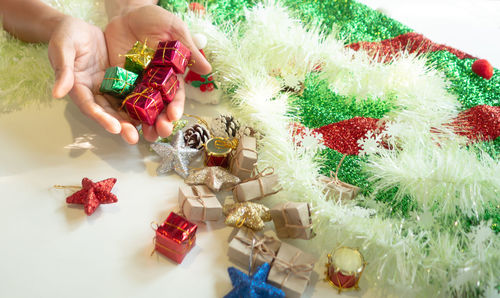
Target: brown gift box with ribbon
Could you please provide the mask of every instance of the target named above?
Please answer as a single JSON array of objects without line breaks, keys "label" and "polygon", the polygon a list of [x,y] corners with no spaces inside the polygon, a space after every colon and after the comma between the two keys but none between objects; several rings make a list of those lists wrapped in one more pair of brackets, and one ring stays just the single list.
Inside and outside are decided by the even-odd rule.
[{"label": "brown gift box with ribbon", "polygon": [[299,249],[286,243],[282,243],[281,247],[269,272],[268,281],[271,285],[281,288],[285,293],[286,297],[291,298],[300,298],[306,289],[308,285],[316,260],[312,255],[303,252]]},{"label": "brown gift box with ribbon", "polygon": [[354,199],[357,195],[360,189],[359,187],[340,181],[337,177],[328,177],[320,174],[319,181],[325,184],[325,188],[324,191],[328,199],[333,199],[339,201],[346,201]]},{"label": "brown gift box with ribbon", "polygon": [[277,236],[280,238],[292,238],[309,239],[313,237],[311,214],[309,203],[291,202],[285,202],[277,205],[270,210],[271,215],[276,229]]},{"label": "brown gift box with ribbon", "polygon": [[281,189],[279,185],[279,178],[277,174],[274,174],[274,170],[271,168],[265,168],[262,172],[258,172],[257,175],[244,181],[233,189],[233,194],[235,202],[236,201],[242,202],[260,199],[278,193]]},{"label": "brown gift box with ribbon", "polygon": [[207,186],[203,185],[190,186],[184,185],[179,187],[179,193],[178,200],[181,212],[183,213],[188,220],[195,221],[208,221],[217,220],[222,217],[222,206],[214,194]]},{"label": "brown gift box with ribbon", "polygon": [[252,270],[265,263],[271,263],[279,250],[282,242],[272,237],[264,235],[262,232],[255,232],[250,229],[241,228],[229,242],[228,256],[231,261],[243,268],[247,269],[249,265],[249,260],[252,250],[252,240],[255,239],[252,256]]},{"label": "brown gift box with ribbon", "polygon": [[257,161],[258,155],[256,149],[256,145],[257,143],[255,138],[247,136],[242,136],[239,141],[235,152],[231,160],[231,173],[236,176],[243,180],[250,178],[254,170]]}]

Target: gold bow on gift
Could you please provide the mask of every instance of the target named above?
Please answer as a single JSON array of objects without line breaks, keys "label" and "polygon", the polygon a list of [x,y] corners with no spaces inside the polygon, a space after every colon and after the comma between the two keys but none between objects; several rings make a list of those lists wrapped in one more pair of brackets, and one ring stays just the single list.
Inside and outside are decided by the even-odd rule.
[{"label": "gold bow on gift", "polygon": [[264,222],[270,221],[271,217],[269,209],[263,205],[251,202],[244,202],[242,203],[225,204],[223,208],[223,212],[226,217],[225,224],[231,226],[239,228],[245,226],[253,230],[258,231],[262,230],[264,227]]}]

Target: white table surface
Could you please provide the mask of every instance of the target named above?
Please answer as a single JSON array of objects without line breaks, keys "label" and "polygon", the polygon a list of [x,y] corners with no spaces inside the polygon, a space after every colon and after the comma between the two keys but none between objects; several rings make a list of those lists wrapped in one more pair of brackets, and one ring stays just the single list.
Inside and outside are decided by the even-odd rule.
[{"label": "white table surface", "polygon": [[[151,256],[153,232],[150,221],[162,221],[177,205],[177,190],[182,181],[177,175],[156,177],[157,161],[145,142],[130,147],[117,136],[109,134],[79,112],[75,105],[65,100],[54,100],[53,106],[41,109],[27,108],[18,112],[0,115],[0,139],[2,144],[0,158],[0,233],[2,237],[0,248],[0,297],[176,297],[220,297],[232,289],[226,268],[231,265],[227,258],[227,239],[232,229],[224,226],[222,222],[199,226],[196,245],[180,266],[163,257]],[[437,42],[444,43],[488,60],[496,67],[500,66],[500,1],[389,1],[363,0],[373,8],[383,7],[392,16]],[[51,188],[55,184],[70,185],[79,184],[83,177],[99,180],[115,176],[118,180],[113,191],[118,197],[119,203],[100,206],[92,216],[86,216],[81,208],[68,207],[65,201],[68,192]],[[317,272],[305,297],[335,297],[336,293],[322,280],[324,259],[316,267]],[[200,115],[215,115],[218,107],[209,107],[187,103],[188,112]],[[361,281],[361,291],[341,294],[345,296],[373,296]],[[75,143],[85,143],[89,148],[74,148]]]}]

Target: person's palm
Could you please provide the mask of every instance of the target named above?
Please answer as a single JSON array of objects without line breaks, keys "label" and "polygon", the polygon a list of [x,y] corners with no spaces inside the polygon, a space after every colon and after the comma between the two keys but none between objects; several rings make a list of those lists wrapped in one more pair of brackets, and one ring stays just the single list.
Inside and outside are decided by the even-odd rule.
[{"label": "person's palm", "polygon": [[[169,40],[178,40],[190,48],[194,64],[191,68],[195,71],[205,75],[211,71],[210,65],[197,49],[192,40],[185,24],[177,17],[171,13],[155,5],[147,5],[131,11],[125,15],[113,18],[106,28],[104,33],[108,50],[109,61],[112,66],[123,66],[124,62],[123,55],[127,53],[136,41],[147,41],[148,46],[156,48],[158,41]],[[143,130],[145,138],[150,141],[154,141],[158,136],[168,136],[172,130],[172,121],[179,119],[182,115],[184,107],[184,101],[185,95],[184,91],[183,80],[180,80],[180,86],[174,99],[167,107],[165,111],[159,116],[154,127],[153,126],[143,125]]]},{"label": "person's palm", "polygon": [[54,97],[59,98],[68,94],[83,113],[95,120],[108,131],[115,134],[120,133],[127,142],[136,143],[138,139],[137,131],[134,126],[117,113],[104,96],[99,93],[99,87],[104,76],[105,70],[109,66],[109,62],[105,38],[103,32],[98,28],[75,18],[67,17],[62,21],[54,32],[49,43],[49,59],[56,73],[56,81],[53,91]]}]

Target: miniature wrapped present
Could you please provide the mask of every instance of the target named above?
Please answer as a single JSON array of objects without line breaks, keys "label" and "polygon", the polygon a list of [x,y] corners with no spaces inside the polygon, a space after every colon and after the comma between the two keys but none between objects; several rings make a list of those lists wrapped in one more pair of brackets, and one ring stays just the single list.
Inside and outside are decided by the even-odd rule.
[{"label": "miniature wrapped present", "polygon": [[274,223],[277,235],[280,238],[292,238],[309,239],[313,237],[311,214],[309,203],[291,202],[285,202],[277,205],[270,210],[271,216]]},{"label": "miniature wrapped present", "polygon": [[139,84],[129,96],[125,100],[122,105],[125,107],[130,117],[134,119],[139,120],[144,123],[149,125],[153,125],[164,107],[163,101],[160,92],[154,88]]},{"label": "miniature wrapped present", "polygon": [[186,255],[196,243],[196,237],[197,225],[188,221],[187,219],[175,213],[171,212],[163,224],[157,227],[155,239],[155,250],[176,262],[180,264]]},{"label": "miniature wrapped present", "polygon": [[181,212],[185,215],[188,220],[197,221],[204,221],[217,220],[222,217],[222,206],[212,191],[206,185],[200,185],[190,186],[184,185],[179,187],[179,195],[178,200]]},{"label": "miniature wrapped present", "polygon": [[319,181],[325,184],[324,192],[326,193],[327,198],[333,199],[337,201],[346,201],[354,199],[357,195],[360,189],[359,187],[340,181],[337,177],[328,177],[320,174]]},{"label": "miniature wrapped present", "polygon": [[[265,263],[271,263],[281,247],[281,241],[272,237],[267,236],[260,232],[255,232],[250,229],[241,228],[238,231],[230,241],[228,251],[228,256],[231,261],[245,269],[249,267],[250,255],[252,255],[252,270],[257,267]],[[253,244],[253,254],[252,251],[252,239],[256,240]]]},{"label": "miniature wrapped present", "polygon": [[[268,196],[278,193],[281,189],[279,182],[279,178],[277,174],[274,174],[274,169],[268,168],[263,171],[259,173],[254,177],[250,178],[238,185],[233,189],[233,195],[236,201],[243,202],[253,200],[261,199]],[[271,171],[266,171],[268,169]]]},{"label": "miniature wrapped present", "polygon": [[255,138],[247,136],[242,136],[239,141],[235,152],[231,160],[231,173],[236,176],[243,180],[250,178],[254,170],[258,155],[256,149],[256,145],[257,143]]},{"label": "miniature wrapped present", "polygon": [[299,249],[286,243],[282,243],[268,276],[268,282],[272,285],[282,289],[285,293],[286,297],[291,298],[300,298],[306,289],[309,283],[310,277],[312,273],[316,259],[311,255],[303,252]]},{"label": "miniature wrapped present", "polygon": [[100,87],[100,92],[109,94],[119,98],[124,98],[134,89],[134,85],[139,75],[119,67],[111,67],[106,70],[103,81]]},{"label": "miniature wrapped present", "polygon": [[177,76],[171,67],[152,67],[147,69],[142,79],[142,83],[159,90],[162,96],[163,100],[166,104],[170,103],[174,98],[176,93],[179,86],[179,82]]},{"label": "miniature wrapped present", "polygon": [[124,64],[125,69],[140,75],[149,65],[155,53],[154,49],[147,47],[146,42],[144,44],[139,41],[137,41],[129,52],[125,55],[125,66]]},{"label": "miniature wrapped present", "polygon": [[184,74],[187,67],[191,57],[191,53],[189,49],[179,41],[160,41],[152,61],[152,65],[157,66],[163,66],[172,67],[176,73]]}]

